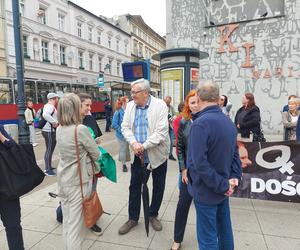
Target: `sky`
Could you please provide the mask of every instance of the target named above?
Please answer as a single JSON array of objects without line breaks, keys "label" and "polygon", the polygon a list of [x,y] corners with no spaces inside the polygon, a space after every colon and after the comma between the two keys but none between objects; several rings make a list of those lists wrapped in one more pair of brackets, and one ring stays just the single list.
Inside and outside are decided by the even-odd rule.
[{"label": "sky", "polygon": [[97,15],[102,15],[108,17],[112,17],[116,15],[120,15],[128,13],[134,15],[141,15],[146,24],[152,28],[156,32],[162,36],[166,34],[166,0],[103,0],[70,0],[80,6]]}]

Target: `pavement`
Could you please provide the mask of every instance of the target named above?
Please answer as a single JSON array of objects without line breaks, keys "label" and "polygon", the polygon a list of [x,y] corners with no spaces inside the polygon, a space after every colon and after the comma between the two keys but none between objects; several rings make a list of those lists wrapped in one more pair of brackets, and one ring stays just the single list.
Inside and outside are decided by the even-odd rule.
[{"label": "pavement", "polygon": [[[146,236],[142,210],[139,224],[126,235],[118,236],[118,228],[128,219],[128,203],[130,172],[125,173],[121,172],[121,166],[118,162],[118,181],[116,185],[103,178],[99,180],[97,189],[104,209],[109,215],[104,214],[97,223],[104,231],[103,236],[97,236],[88,231],[85,240],[83,249],[126,250],[140,250],[144,249],[155,250],[169,250],[172,243],[175,213],[178,197],[178,189],[177,185],[178,175],[178,167],[176,161],[169,161],[168,168],[165,193],[159,214],[163,227],[163,231],[157,232],[150,227],[149,237]],[[235,249],[240,250],[248,249],[263,250],[267,249],[274,250],[300,250],[300,205],[295,203],[288,203],[235,198],[231,198],[230,203],[235,242]],[[62,225],[56,221],[55,210],[60,200],[49,197],[48,192],[56,192],[56,177],[46,177],[44,182],[30,193],[21,198],[23,236],[26,249],[39,250],[56,250],[63,249],[62,232]],[[181,250],[198,250],[195,228],[196,221],[194,205],[192,205],[190,211],[184,238]],[[113,133],[106,133],[103,137],[103,144],[116,159],[118,147]],[[34,149],[39,163],[43,169],[43,154],[44,148],[42,139],[39,134],[38,138],[40,145]],[[0,250],[8,250],[4,229],[0,221]],[[57,164],[58,157],[55,153],[53,162]],[[150,177],[148,185],[151,192],[152,181]],[[282,137],[271,136],[272,141]],[[104,124],[102,120],[99,125],[103,128]]]}]

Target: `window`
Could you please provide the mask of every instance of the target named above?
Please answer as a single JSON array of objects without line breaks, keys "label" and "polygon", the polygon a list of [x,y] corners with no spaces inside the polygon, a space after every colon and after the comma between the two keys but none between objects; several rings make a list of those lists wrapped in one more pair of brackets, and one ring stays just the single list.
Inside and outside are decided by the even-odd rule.
[{"label": "window", "polygon": [[4,80],[0,79],[0,104],[12,104],[13,102],[13,97],[12,92],[13,94],[12,87],[10,80]]},{"label": "window", "polygon": [[124,53],[127,54],[128,46],[126,43],[124,46]]},{"label": "window", "polygon": [[119,41],[117,39],[116,44],[116,51],[119,52]]},{"label": "window", "polygon": [[82,38],[82,23],[78,22],[77,25],[77,36],[81,38]]},{"label": "window", "polygon": [[20,0],[19,5],[20,11],[20,15],[23,16],[24,16],[25,10],[25,5],[24,0]]},{"label": "window", "polygon": [[23,36],[23,52],[24,58],[30,58],[28,54],[28,37],[24,35]]},{"label": "window", "polygon": [[79,69],[84,69],[83,58],[83,53],[84,52],[80,51],[78,53],[79,67]]},{"label": "window", "polygon": [[60,31],[64,31],[65,23],[65,16],[64,15],[59,13],[58,16],[58,27]]},{"label": "window", "polygon": [[89,70],[91,70],[92,72],[93,68],[93,54],[89,54]]},{"label": "window", "polygon": [[102,57],[100,56],[98,56],[98,62],[99,72],[103,71],[102,70]]},{"label": "window", "polygon": [[134,52],[133,50],[134,54],[134,55],[138,55],[138,46],[137,41],[134,41]]},{"label": "window", "polygon": [[60,47],[60,59],[61,65],[66,65],[66,58],[65,47],[61,46]]},{"label": "window", "polygon": [[117,66],[116,71],[117,69],[117,74],[119,77],[120,73],[120,62],[117,62]]},{"label": "window", "polygon": [[139,44],[139,51],[138,55],[139,57],[143,57],[143,45],[141,44]]},{"label": "window", "polygon": [[44,62],[51,62],[49,61],[48,46],[48,42],[44,41],[42,41],[42,58]]},{"label": "window", "polygon": [[92,42],[92,27],[88,27],[88,40]]},{"label": "window", "polygon": [[108,68],[109,72],[109,74],[112,74],[112,61],[114,60],[110,59],[109,58],[109,63],[110,67]]},{"label": "window", "polygon": [[111,38],[112,37],[108,36],[108,47],[111,48]]},{"label": "window", "polygon": [[45,9],[41,7],[40,7],[38,11],[38,22],[43,23],[41,24],[46,24],[46,9]]},{"label": "window", "polygon": [[97,43],[100,44],[101,44],[101,33],[99,30],[97,33]]}]

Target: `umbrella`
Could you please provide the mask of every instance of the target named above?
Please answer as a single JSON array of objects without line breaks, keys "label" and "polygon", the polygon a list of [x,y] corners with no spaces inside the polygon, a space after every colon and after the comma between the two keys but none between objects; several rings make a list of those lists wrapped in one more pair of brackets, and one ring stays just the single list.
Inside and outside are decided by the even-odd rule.
[{"label": "umbrella", "polygon": [[142,199],[143,203],[144,215],[145,228],[148,238],[149,232],[149,192],[147,184],[147,173],[146,175],[147,167],[144,163],[144,159],[142,155],[141,159],[142,173]]}]

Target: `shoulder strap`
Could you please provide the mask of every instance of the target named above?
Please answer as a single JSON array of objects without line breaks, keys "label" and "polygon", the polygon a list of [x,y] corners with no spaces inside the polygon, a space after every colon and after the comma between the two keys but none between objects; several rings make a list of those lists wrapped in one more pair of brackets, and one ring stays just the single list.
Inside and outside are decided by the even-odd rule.
[{"label": "shoulder strap", "polygon": [[77,131],[78,125],[76,125],[75,128],[74,136],[75,140],[76,153],[77,161],[78,172],[79,174],[80,182],[81,194],[83,200],[84,198],[83,194],[82,179],[81,165],[80,160],[79,149],[78,140]]}]

